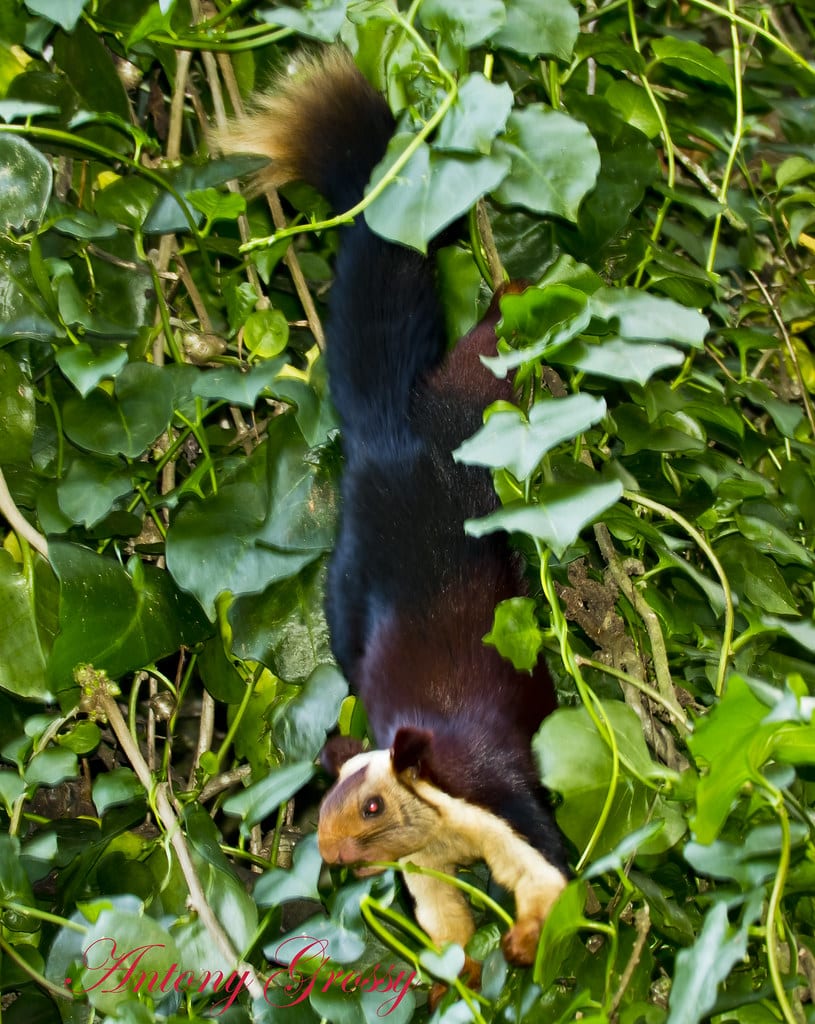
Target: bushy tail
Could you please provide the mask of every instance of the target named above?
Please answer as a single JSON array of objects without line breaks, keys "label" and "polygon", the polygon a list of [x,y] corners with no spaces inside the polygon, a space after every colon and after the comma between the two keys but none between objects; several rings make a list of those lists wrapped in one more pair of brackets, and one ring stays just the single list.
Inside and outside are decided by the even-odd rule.
[{"label": "bushy tail", "polygon": [[[408,424],[412,392],[420,378],[439,362],[444,348],[444,325],[437,299],[432,264],[419,253],[383,240],[371,232],[362,216],[344,231],[330,303],[328,354],[332,396],[343,423],[346,451],[351,458],[364,447],[368,455],[391,450],[398,453],[413,436]],[[327,197],[338,213],[350,208],[362,198],[372,170],[384,155],[395,124],[387,104],[360,73],[347,50],[333,46],[316,56],[299,56],[291,74],[280,78],[271,91],[258,98],[254,112],[233,126],[222,143],[225,149],[270,156],[271,166],[259,176],[259,184],[278,186],[293,180],[306,181]]]}]

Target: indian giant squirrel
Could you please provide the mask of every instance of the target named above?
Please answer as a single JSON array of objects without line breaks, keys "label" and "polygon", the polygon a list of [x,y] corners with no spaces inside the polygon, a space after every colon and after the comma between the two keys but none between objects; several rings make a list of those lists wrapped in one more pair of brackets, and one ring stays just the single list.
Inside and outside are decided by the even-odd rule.
[{"label": "indian giant squirrel", "polygon": [[[480,427],[485,406],[498,399],[513,399],[513,385],[488,371],[479,357],[495,353],[498,305],[446,356],[444,320],[436,290],[433,258],[375,236],[361,216],[344,229],[330,298],[327,355],[331,394],[340,418],[345,465],[341,491],[341,526],[329,573],[327,613],[335,657],[365,706],[375,751],[347,737],[328,740],[322,763],[339,777],[321,804],[317,839],[325,861],[342,866],[397,859],[450,873],[459,865],[485,860],[495,879],[516,896],[517,922],[502,939],[506,957],[519,965],[533,962],[543,921],[566,882],[568,870],[563,843],[539,781],[531,753],[531,738],[556,701],[545,666],[521,674],[481,639],[491,629],[496,603],[524,592],[521,563],[502,534],[475,540],[465,535],[463,521],[492,512],[498,503],[488,470],[455,463],[451,453]],[[315,57],[300,57],[296,66],[229,135],[228,148],[270,156],[261,184],[310,183],[341,212],[357,204],[395,128],[387,103],[362,76],[346,49],[334,46]],[[436,943],[466,943],[475,930],[467,902],[458,888],[424,874],[406,873],[418,921]]]}]

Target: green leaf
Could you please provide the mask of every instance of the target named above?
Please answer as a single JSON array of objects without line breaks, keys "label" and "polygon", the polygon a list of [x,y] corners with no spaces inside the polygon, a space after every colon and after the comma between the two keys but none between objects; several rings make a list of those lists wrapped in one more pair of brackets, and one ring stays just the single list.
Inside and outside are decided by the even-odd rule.
[{"label": "green leaf", "polygon": [[652,139],[659,135],[662,127],[651,99],[643,88],[624,80],[617,80],[612,83],[605,92],[605,99],[622,117],[626,122]]},{"label": "green leaf", "polygon": [[254,358],[259,359],[270,359],[281,354],[287,347],[289,339],[289,326],[286,317],[279,309],[269,309],[251,313],[245,321],[243,338],[244,342]]},{"label": "green leaf", "polygon": [[54,227],[62,233],[78,239],[89,240],[109,239],[115,236],[117,232],[116,225],[84,210],[71,210],[58,218],[54,223]]},{"label": "green leaf", "polygon": [[618,872],[624,869],[627,862],[639,851],[640,847],[653,838],[665,826],[663,821],[652,821],[626,836],[607,854],[592,861],[588,868],[580,875],[584,879],[589,880],[610,872]]},{"label": "green leaf", "polygon": [[448,943],[439,953],[426,949],[421,951],[418,958],[421,965],[430,973],[441,980],[451,984],[457,979],[465,963],[465,957],[464,950],[459,946],[453,943]]},{"label": "green leaf", "polygon": [[[557,811],[557,821],[578,848],[583,848],[592,834],[608,796],[612,762],[611,751],[583,706],[574,708],[559,708],[545,719],[533,743],[542,781],[546,787],[560,794],[563,800]],[[639,848],[643,852],[658,852],[674,844],[685,829],[684,820],[677,807],[658,797],[632,773],[648,778],[664,771],[653,763],[642,735],[642,727],[636,713],[621,701],[602,701],[603,715],[613,731],[619,752],[621,772],[609,817],[594,853],[598,856],[611,851],[628,835],[648,820],[665,819],[664,828]]]},{"label": "green leaf", "polygon": [[[699,424],[690,417],[679,413],[665,413],[651,423],[645,411],[631,402],[618,406],[614,416],[617,436],[624,445],[626,456],[642,451],[703,451],[706,445],[705,435]],[[640,373],[645,374],[651,365],[644,360]],[[636,372],[636,368],[632,366],[631,373]],[[652,346],[643,346],[647,351]]]},{"label": "green leaf", "polygon": [[511,172],[494,194],[497,200],[508,205],[520,205],[538,213],[555,215],[576,222],[580,204],[587,193],[594,187],[600,167],[600,156],[595,142],[586,126],[565,114],[547,109],[539,104],[532,104],[511,114],[506,135],[496,141],[494,153],[507,155],[511,161]]},{"label": "green leaf", "polygon": [[318,850],[316,833],[312,833],[298,841],[293,852],[293,861],[291,869],[272,868],[259,877],[254,887],[253,894],[258,906],[279,906],[288,900],[303,899],[319,900],[318,883],[322,868],[322,859]]},{"label": "green leaf", "polygon": [[437,257],[437,274],[439,285],[439,293],[445,296],[444,309],[448,338],[453,342],[464,336],[472,327],[478,316],[478,300],[482,283],[482,279],[477,266],[470,253],[457,246],[447,246],[440,250]]},{"label": "green leaf", "polygon": [[586,294],[566,284],[553,283],[542,287],[526,289],[521,295],[508,295],[502,298],[500,304],[502,318],[497,327],[497,335],[518,345],[531,340],[532,344],[502,353],[494,357],[482,357],[482,361],[499,377],[504,377],[511,370],[549,355],[588,327],[591,320],[591,313]]},{"label": "green leaf", "polygon": [[652,49],[658,61],[678,70],[691,77],[706,82],[723,86],[729,90],[733,91],[733,73],[725,61],[700,44],[692,40],[674,38],[670,36],[652,41]]},{"label": "green leaf", "polygon": [[77,756],[72,750],[57,748],[49,748],[35,755],[31,760],[26,768],[24,775],[25,782],[29,786],[37,786],[41,785],[54,786],[67,779],[76,777],[78,773],[78,761]]},{"label": "green leaf", "polygon": [[493,37],[493,43],[500,47],[505,47],[528,56],[549,55],[568,61],[571,57],[579,30],[578,13],[568,0],[547,0],[544,5],[537,0],[512,0],[506,7],[506,23]]},{"label": "green leaf", "polygon": [[13,805],[23,794],[26,788],[25,783],[17,772],[6,767],[0,767],[0,797],[8,815],[11,816],[13,812]]},{"label": "green leaf", "polygon": [[812,568],[815,563],[815,555],[801,544],[794,540],[779,526],[767,520],[754,516],[736,514],[733,519],[742,536],[759,550],[771,555],[775,561],[784,564],[796,564]]},{"label": "green leaf", "polygon": [[789,636],[809,652],[815,650],[815,622],[803,619],[786,620],[777,618],[773,616],[764,616],[762,620],[764,624],[772,628],[780,629],[785,635]]},{"label": "green leaf", "polygon": [[56,323],[51,311],[42,298],[32,267],[35,262],[33,248],[17,244],[0,232],[0,338],[33,337],[48,340],[64,335],[64,331]]},{"label": "green leaf", "polygon": [[[80,972],[76,978],[91,1005],[102,1015],[118,1017],[117,1008],[124,1010],[135,1002],[135,990],[140,981],[144,1000],[148,981],[155,976],[159,981],[165,978],[171,966],[185,963],[174,940],[166,929],[145,913],[141,901],[130,895],[117,895],[102,902],[98,916],[88,929],[83,941],[83,949],[88,955],[79,958]],[[137,1018],[135,1024],[145,1024]]]},{"label": "green leaf", "polygon": [[110,808],[118,805],[127,804],[139,799],[144,799],[145,795],[144,789],[133,771],[126,767],[118,767],[99,775],[94,781],[92,789],[92,799],[99,815],[104,815]]},{"label": "green leaf", "polygon": [[[214,158],[203,164],[186,163],[164,174],[168,182],[185,202],[189,192],[197,192],[214,187],[261,169],[269,162],[266,158],[239,155],[226,158]],[[166,191],[161,191],[143,223],[143,230],[147,233],[181,233],[190,231],[190,222],[175,196]],[[197,224],[201,220],[187,206],[188,212]]]},{"label": "green leaf", "polygon": [[669,341],[699,349],[703,347],[705,337],[710,328],[707,318],[698,312],[671,300],[631,288],[615,288],[603,287],[594,292],[589,300],[592,315],[609,323],[614,331],[626,340],[649,341]]},{"label": "green leaf", "polygon": [[316,771],[314,766],[310,761],[289,764],[272,770],[266,777],[251,785],[241,793],[231,796],[225,801],[223,809],[226,813],[240,817],[242,830],[246,831],[272,814],[310,780]]},{"label": "green leaf", "polygon": [[734,927],[729,924],[728,905],[725,900],[717,901],[708,912],[701,930],[693,946],[678,953],[669,1003],[668,1024],[698,1024],[715,1005],[718,989],[728,976],[734,966],[746,957],[749,928],[761,914],[761,890],[753,895],[745,910],[740,926]]},{"label": "green leaf", "polygon": [[[152,3],[132,28],[126,40],[125,47],[129,51],[139,42],[153,33],[172,34],[172,11],[164,11],[165,3]],[[174,6],[174,1],[169,5]]]},{"label": "green leaf", "polygon": [[0,436],[2,440],[0,447],[0,465],[27,464],[30,458],[35,426],[35,415],[34,392],[31,382],[8,352],[0,349]]},{"label": "green leaf", "polygon": [[272,24],[292,28],[302,35],[327,42],[334,42],[344,22],[349,0],[307,0],[302,8],[282,7],[273,7],[258,11],[259,18]]},{"label": "green leaf", "polygon": [[584,527],[598,518],[622,496],[623,485],[617,480],[599,481],[585,485],[546,485],[537,491],[538,505],[507,506],[483,518],[465,522],[465,529],[469,535],[478,537],[500,530],[527,533],[547,544],[559,558],[575,540]]},{"label": "green leaf", "polygon": [[53,35],[53,58],[57,66],[65,70],[72,106],[65,111],[74,119],[71,127],[81,128],[85,119],[92,122],[94,113],[101,114],[100,121],[110,123],[91,124],[84,130],[96,141],[118,152],[131,152],[130,129],[133,118],[128,96],[111,54],[102,37],[81,18],[71,31],[58,32]]},{"label": "green leaf", "polygon": [[276,744],[289,761],[314,760],[324,744],[328,732],[336,724],[342,702],[348,694],[348,686],[341,674],[333,665],[324,664],[318,666],[306,681],[293,699],[281,707],[271,723]]},{"label": "green leaf", "polygon": [[796,601],[776,563],[768,556],[760,553],[754,545],[737,536],[730,536],[717,546],[717,553],[722,561],[732,586],[738,593],[742,593],[758,607],[771,614],[794,615],[798,612]]},{"label": "green leaf", "polygon": [[[498,154],[474,156],[439,152],[422,143],[395,179],[366,211],[365,216],[370,227],[381,236],[426,253],[429,240],[465,212],[483,195],[496,187],[505,176],[509,168],[509,158]],[[374,170],[370,185],[375,186],[414,138],[404,133],[393,136],[385,157]]]},{"label": "green leaf", "polygon": [[68,33],[73,32],[86,5],[89,0],[25,0],[26,7],[35,14],[40,15],[59,25]]},{"label": "green leaf", "polygon": [[66,733],[60,735],[56,738],[59,745],[66,748],[76,754],[81,755],[89,754],[98,747],[101,737],[101,730],[95,722],[89,721],[80,721]]},{"label": "green leaf", "polygon": [[206,399],[218,399],[234,404],[252,408],[256,403],[260,395],[264,393],[274,397],[280,397],[276,385],[279,375],[286,365],[285,361],[280,358],[259,363],[247,371],[231,366],[224,366],[200,371],[194,381],[192,388],[193,394]]},{"label": "green leaf", "polygon": [[606,401],[584,394],[546,401],[539,401],[532,407],[527,420],[519,409],[497,409],[490,414],[485,424],[474,436],[463,443],[453,454],[455,460],[463,463],[487,466],[494,469],[508,468],[519,481],[527,479],[535,470],[546,453],[562,442],[583,433],[606,415]]},{"label": "green leaf", "polygon": [[254,285],[247,281],[239,282],[233,279],[226,282],[224,286],[224,294],[226,302],[230,331],[236,332],[243,327],[248,318],[257,305],[259,297]]},{"label": "green leaf", "polygon": [[[247,891],[245,879],[240,878],[222,849],[222,838],[208,811],[194,800],[185,806],[183,812],[183,825],[189,841],[197,873],[202,882],[205,896],[214,914],[239,950],[247,949],[257,933],[258,915],[256,904]],[[222,953],[200,920],[191,921],[186,936],[179,927],[177,941],[189,944],[190,952],[203,948],[209,950],[208,961],[225,959],[228,971],[238,966]]]},{"label": "green leaf", "polygon": [[332,661],[328,629],[324,611],[325,559],[320,558],[293,577],[274,583],[261,594],[236,599],[230,607],[229,620],[232,630],[232,651],[243,660],[258,661],[269,667],[280,679],[292,683],[303,683],[320,665]]},{"label": "green leaf", "polygon": [[104,312],[91,308],[92,297],[87,294],[69,272],[65,272],[55,279],[56,291],[59,314],[63,322],[70,327],[77,329],[74,333],[85,333],[104,338],[111,338],[117,341],[134,336],[136,332],[134,324],[125,328],[113,320]]},{"label": "green leaf", "polygon": [[738,882],[745,891],[753,890],[775,874],[777,870],[783,842],[780,826],[760,826],[751,829],[743,841],[736,843],[718,839],[707,845],[692,841],[687,843],[683,851],[684,858],[699,873],[713,878],[732,879]]},{"label": "green leaf", "polygon": [[[642,55],[629,44],[623,41],[616,32],[604,33],[590,32],[579,34],[575,49],[575,56],[582,61],[590,57],[604,67],[609,67],[621,72],[643,75],[646,70],[646,63]],[[640,92],[645,93],[641,87],[635,87]]]},{"label": "green leaf", "polygon": [[151,663],[177,650],[182,644],[190,646],[208,635],[209,627],[197,606],[178,591],[167,573],[133,558],[126,569],[116,562],[80,546],[53,540],[49,545],[49,555],[60,582],[59,629],[48,666],[48,676],[56,692],[74,689],[73,671],[78,665],[88,663],[116,678],[127,672]]},{"label": "green leaf", "polygon": [[161,367],[146,363],[129,363],[116,378],[115,395],[111,396],[98,388],[82,399],[74,397],[66,402],[64,408],[65,433],[79,446],[89,451],[105,455],[122,454],[129,458],[138,458],[168,426],[173,414],[176,389],[171,367]]},{"label": "green leaf", "polygon": [[656,373],[669,367],[681,365],[684,360],[682,353],[673,347],[666,345],[628,342],[620,338],[603,339],[598,345],[578,340],[552,354],[552,361],[562,365],[573,366],[586,373],[617,380],[630,381],[643,385]]},{"label": "green leaf", "polygon": [[782,188],[808,178],[815,176],[815,163],[801,156],[795,155],[781,162],[775,172],[777,185]]},{"label": "green leaf", "polygon": [[192,190],[187,193],[186,198],[191,205],[204,214],[209,225],[218,220],[235,220],[246,211],[246,201],[242,195],[230,191],[220,192],[213,188],[208,188],[200,190]]},{"label": "green leaf", "polygon": [[32,583],[16,564],[8,552],[0,548],[0,688],[26,699],[50,702],[54,699],[45,677],[46,653],[39,631]]},{"label": "green leaf", "polygon": [[106,463],[79,458],[72,463],[65,477],[57,484],[57,494],[60,510],[74,523],[81,523],[87,528],[93,527],[108,514],[117,500],[134,490],[130,472],[117,463]]},{"label": "green leaf", "polygon": [[742,677],[734,675],[729,678],[724,696],[719,702],[699,723],[688,744],[695,757],[708,770],[699,778],[696,796],[696,811],[691,821],[697,841],[704,844],[712,842],[720,831],[742,787],[747,783],[762,782],[761,770],[769,754],[771,736],[780,726],[765,721],[770,710],[754,694]]},{"label": "green leaf", "polygon": [[518,671],[531,671],[537,662],[543,643],[543,634],[539,626],[535,610],[535,602],[532,598],[519,597],[501,601],[496,607],[493,626],[490,632],[483,638],[484,642],[496,648],[501,656],[508,659]]},{"label": "green leaf", "polygon": [[586,899],[586,884],[581,880],[575,880],[570,882],[561,894],[544,922],[535,969],[535,980],[546,989],[561,973],[564,962],[573,950],[573,942],[581,928],[587,927],[589,923],[585,917],[584,910]]},{"label": "green leaf", "polygon": [[[14,836],[3,833],[0,837],[0,896],[5,901],[15,901],[24,906],[35,906],[31,885],[20,858],[20,841]],[[28,932],[36,931],[41,922],[36,923],[25,915],[7,908],[5,912],[7,934],[16,930]]]},{"label": "green leaf", "polygon": [[134,230],[140,231],[150,210],[156,201],[159,191],[156,185],[139,176],[118,178],[98,191],[94,197],[95,211],[98,216],[115,223],[124,225]]},{"label": "green leaf", "polygon": [[505,22],[507,17],[505,5],[501,0],[427,0],[419,7],[419,19],[425,27],[449,36],[468,50],[473,48],[495,33]]},{"label": "green leaf", "polygon": [[466,76],[460,85],[455,103],[445,117],[434,141],[434,149],[488,154],[497,135],[504,130],[513,104],[512,90],[507,83],[495,84],[489,81],[481,73],[477,72]]},{"label": "green leaf", "polygon": [[576,230],[567,224],[558,225],[558,234],[564,238],[567,248],[573,255],[598,262],[609,251],[605,248],[624,233],[632,214],[642,202],[647,189],[660,174],[655,147],[639,130],[623,121],[603,98],[579,96],[570,105],[571,114],[585,123],[591,132],[600,154],[600,169],[594,187],[580,206]]},{"label": "green leaf", "polygon": [[180,511],[167,535],[167,566],[180,587],[195,595],[210,617],[215,619],[215,600],[225,590],[237,595],[258,593],[275,581],[291,578],[331,547],[333,539],[333,498],[324,473],[310,461],[306,461],[308,450],[292,414],[275,417],[269,427],[267,441],[239,466],[233,477],[219,488],[218,494],[203,502],[189,501]]},{"label": "green leaf", "polygon": [[85,342],[81,342],[75,346],[58,350],[56,357],[56,361],[61,370],[83,397],[89,394],[103,379],[116,377],[128,362],[127,350],[116,347],[106,348],[97,353]]},{"label": "green leaf", "polygon": [[[232,659],[228,657],[224,649],[224,641],[220,635],[215,635],[204,644],[198,656],[198,666],[202,680],[207,690],[216,700],[226,704],[239,704],[246,694],[246,683],[237,669]],[[230,612],[234,611],[234,602],[230,608]]]},{"label": "green leaf", "polygon": [[0,230],[7,231],[12,228],[22,228],[31,222],[39,222],[42,218],[51,193],[52,177],[50,164],[44,156],[23,138],[2,134],[0,138]]}]

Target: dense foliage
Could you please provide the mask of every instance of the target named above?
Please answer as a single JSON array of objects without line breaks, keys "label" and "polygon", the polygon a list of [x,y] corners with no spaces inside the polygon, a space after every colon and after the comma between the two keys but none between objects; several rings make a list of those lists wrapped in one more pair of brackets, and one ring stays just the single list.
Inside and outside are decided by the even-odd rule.
[{"label": "dense foliage", "polygon": [[[5,0],[0,7],[0,578],[0,990],[3,1021],[148,1021],[156,1017],[393,1023],[427,1018],[426,985],[407,986],[413,972],[452,983],[435,1016],[446,1021],[773,1022],[815,1020],[815,847],[813,829],[815,587],[814,242],[815,124],[812,9],[806,1],[494,0],[309,0],[298,8],[236,0]],[[363,735],[364,718],[331,660],[321,601],[342,454],[326,386],[321,322],[342,220],[304,186],[246,202],[233,183],[259,162],[213,155],[210,137],[302,42],[340,36],[400,116],[399,131],[364,203],[375,230],[420,249],[447,224],[456,238],[438,257],[451,340],[474,323],[501,275],[527,278],[534,287],[504,300],[497,373],[517,372],[519,407],[495,408],[457,457],[492,467],[503,508],[469,530],[510,529],[528,558],[532,595],[500,605],[489,641],[521,668],[548,659],[563,701],[535,740],[542,778],[554,793],[578,874],[548,920],[534,970],[507,969],[497,941],[512,909],[477,867],[462,877],[482,909],[473,952],[487,961],[480,995],[456,980],[460,950],[434,951],[412,924],[396,870],[366,879],[322,872],[312,830],[322,786],[313,760],[330,728]]]}]

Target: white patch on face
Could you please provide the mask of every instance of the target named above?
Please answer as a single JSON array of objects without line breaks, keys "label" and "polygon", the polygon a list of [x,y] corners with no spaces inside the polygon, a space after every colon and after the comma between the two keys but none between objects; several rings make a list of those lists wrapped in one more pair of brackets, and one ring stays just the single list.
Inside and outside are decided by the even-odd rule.
[{"label": "white patch on face", "polygon": [[373,750],[360,753],[348,759],[342,766],[338,774],[338,782],[361,770],[366,768],[366,780],[371,781],[387,778],[392,780],[393,776],[390,752],[386,750]]}]

